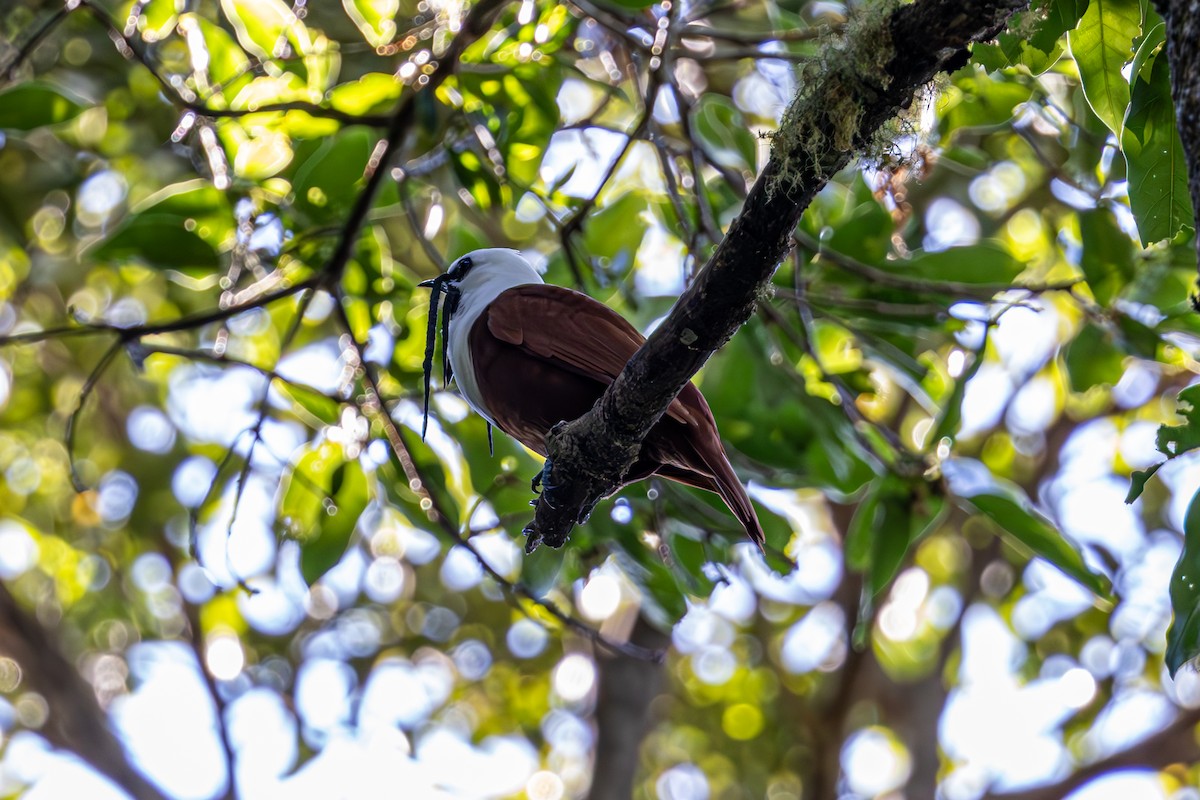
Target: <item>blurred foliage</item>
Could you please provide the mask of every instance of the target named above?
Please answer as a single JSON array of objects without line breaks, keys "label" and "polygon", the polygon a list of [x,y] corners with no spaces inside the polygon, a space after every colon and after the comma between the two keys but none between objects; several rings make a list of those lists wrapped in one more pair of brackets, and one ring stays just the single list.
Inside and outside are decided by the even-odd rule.
[{"label": "blurred foliage", "polygon": [[[86,2],[63,13],[55,4],[17,0],[0,21],[0,536],[0,578],[87,663],[119,663],[115,684],[90,676],[103,702],[142,691],[133,648],[182,641],[212,678],[219,712],[264,692],[279,701],[298,744],[274,780],[319,757],[338,732],[365,727],[374,683],[400,679],[411,703],[390,718],[412,752],[447,731],[483,751],[512,736],[536,750],[535,773],[494,796],[584,797],[590,780],[592,676],[606,642],[623,643],[638,613],[675,637],[654,727],[643,746],[635,797],[686,797],[699,779],[712,797],[798,797],[839,778],[857,796],[882,795],[923,773],[971,780],[970,755],[908,722],[962,690],[966,610],[988,609],[1013,640],[1012,674],[1030,686],[1084,668],[1095,689],[1051,730],[1064,759],[1087,760],[1076,739],[1132,686],[1180,702],[1172,673],[1200,648],[1192,567],[1200,544],[1194,489],[1197,400],[1192,382],[1200,324],[1187,299],[1195,280],[1194,219],[1172,110],[1162,20],[1137,0],[1040,0],[917,103],[873,156],[834,179],[805,213],[770,300],[698,377],[739,473],[753,484],[771,552],[761,560],[715,497],[651,480],[601,504],[563,552],[520,553],[537,458],[500,433],[490,448],[484,423],[441,386],[427,442],[418,436],[428,294],[415,285],[476,246],[518,247],[554,282],[588,291],[645,330],[661,318],[737,212],[796,84],[794,62],[819,59],[849,13],[838,3],[513,2],[448,65],[443,58],[473,9],[440,0]],[[0,661],[0,747],[41,726],[26,681],[7,679]],[[332,662],[360,713],[321,718],[299,678]],[[851,770],[853,742],[872,741],[910,768],[880,787]],[[1093,498],[1134,472],[1133,512]],[[1148,446],[1154,426],[1171,423],[1176,392],[1188,422],[1159,433],[1163,477]],[[909,694],[898,699],[851,667],[867,662]],[[402,117],[394,162],[380,165],[380,142]],[[1180,559],[1169,593],[1177,621],[1166,649],[1168,563]],[[351,210],[375,186],[360,218]]]}]

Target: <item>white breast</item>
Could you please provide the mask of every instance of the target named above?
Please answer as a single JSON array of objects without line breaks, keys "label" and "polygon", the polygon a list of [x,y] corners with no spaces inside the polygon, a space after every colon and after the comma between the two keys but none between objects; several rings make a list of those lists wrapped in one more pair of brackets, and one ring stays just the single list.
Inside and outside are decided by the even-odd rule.
[{"label": "white breast", "polygon": [[450,320],[448,355],[459,391],[470,407],[495,426],[495,421],[487,409],[478,386],[469,345],[469,334],[475,323],[491,303],[503,292],[516,286],[543,282],[539,275],[526,264],[527,271],[520,271],[485,269],[478,265],[460,286],[461,294],[457,309]]}]

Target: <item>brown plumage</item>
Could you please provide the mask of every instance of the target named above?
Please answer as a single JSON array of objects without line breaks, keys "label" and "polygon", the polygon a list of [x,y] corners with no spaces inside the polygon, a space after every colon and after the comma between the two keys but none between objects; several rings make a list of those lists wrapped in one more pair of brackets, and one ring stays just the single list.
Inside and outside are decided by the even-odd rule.
[{"label": "brown plumage", "polygon": [[[620,315],[588,296],[556,285],[532,283],[505,289],[494,298],[472,323],[466,340],[480,400],[496,426],[542,456],[546,455],[545,439],[551,427],[562,420],[574,420],[588,411],[645,340],[643,336]],[[645,440],[641,454],[624,480],[625,485],[655,475],[718,494],[743,525],[748,535],[762,549],[764,534],[748,494],[729,463],[710,410],[699,388],[688,382]]]}]

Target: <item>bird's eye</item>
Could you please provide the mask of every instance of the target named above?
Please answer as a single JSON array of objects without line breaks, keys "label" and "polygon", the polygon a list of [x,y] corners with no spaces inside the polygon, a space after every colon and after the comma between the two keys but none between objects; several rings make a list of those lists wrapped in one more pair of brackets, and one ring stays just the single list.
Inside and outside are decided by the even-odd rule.
[{"label": "bird's eye", "polygon": [[469,257],[462,257],[457,263],[456,268],[452,271],[455,278],[460,279],[464,278],[469,270],[473,267],[473,260]]}]

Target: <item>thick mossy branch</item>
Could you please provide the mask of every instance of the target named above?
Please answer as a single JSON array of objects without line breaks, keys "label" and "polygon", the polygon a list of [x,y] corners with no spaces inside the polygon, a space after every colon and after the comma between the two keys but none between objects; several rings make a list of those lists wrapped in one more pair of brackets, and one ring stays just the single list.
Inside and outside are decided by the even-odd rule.
[{"label": "thick mossy branch", "polygon": [[1028,0],[923,0],[896,8],[892,3],[871,10],[802,77],[802,86],[774,139],[771,157],[715,253],[670,313],[587,415],[556,427],[549,436],[547,484],[554,487],[553,503],[537,500],[535,518],[526,529],[529,549],[541,543],[561,547],[572,528],[602,498],[614,490],[635,459],[642,441],[686,382],[747,320],[788,248],[792,232],[813,197],[856,154],[869,153],[877,131],[888,120],[911,105],[915,93],[941,71],[955,70],[967,61],[969,44],[996,36],[1012,13],[1027,6]]}]

